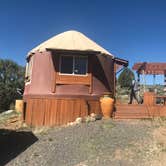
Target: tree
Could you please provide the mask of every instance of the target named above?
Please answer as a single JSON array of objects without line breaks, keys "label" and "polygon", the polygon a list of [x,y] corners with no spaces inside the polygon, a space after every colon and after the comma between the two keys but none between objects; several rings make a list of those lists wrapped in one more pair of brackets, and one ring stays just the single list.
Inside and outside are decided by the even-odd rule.
[{"label": "tree", "polygon": [[17,88],[22,89],[23,91],[24,85],[24,67],[21,66],[14,62],[10,60],[6,60],[0,59],[0,110],[6,110],[10,108],[10,104],[13,103],[14,103],[15,99],[20,98],[22,97],[17,93]]},{"label": "tree", "polygon": [[125,68],[121,74],[120,74],[118,78],[118,82],[122,88],[125,87],[130,87],[131,84],[133,79],[135,78],[134,74],[129,68]]}]

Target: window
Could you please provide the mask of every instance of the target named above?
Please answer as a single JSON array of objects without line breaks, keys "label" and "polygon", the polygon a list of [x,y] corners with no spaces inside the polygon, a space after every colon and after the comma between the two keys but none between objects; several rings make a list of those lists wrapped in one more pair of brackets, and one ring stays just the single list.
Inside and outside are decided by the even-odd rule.
[{"label": "window", "polygon": [[61,59],[61,73],[72,74],[73,72],[73,56],[62,56]]},{"label": "window", "polygon": [[88,60],[87,56],[69,56],[65,55],[67,56],[61,56],[60,67],[60,73],[65,74],[80,75],[86,75],[87,73],[87,68]]},{"label": "window", "polygon": [[30,57],[27,62],[26,67],[25,80],[26,82],[30,82],[31,78],[32,69],[33,57]]}]

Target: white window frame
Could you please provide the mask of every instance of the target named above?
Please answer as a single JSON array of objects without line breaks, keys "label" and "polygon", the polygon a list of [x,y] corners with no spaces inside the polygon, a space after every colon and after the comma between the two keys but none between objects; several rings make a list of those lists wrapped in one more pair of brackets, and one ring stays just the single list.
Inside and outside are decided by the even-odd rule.
[{"label": "white window frame", "polygon": [[[59,70],[59,75],[65,75],[78,76],[87,76],[88,74],[88,56],[78,55],[61,55],[60,57]],[[62,73],[61,70],[61,65],[62,67],[61,62],[62,62],[61,58],[64,57],[67,56],[73,57],[73,73],[72,74],[66,73]],[[86,74],[76,74],[74,73],[75,63],[75,57],[82,57],[87,59],[86,68]]]},{"label": "white window frame", "polygon": [[[32,77],[33,61],[33,56],[31,56],[27,61],[26,66],[26,70],[25,77],[28,77],[28,80],[25,80],[26,84],[26,85],[31,83]],[[30,67],[31,65],[31,69]]]}]

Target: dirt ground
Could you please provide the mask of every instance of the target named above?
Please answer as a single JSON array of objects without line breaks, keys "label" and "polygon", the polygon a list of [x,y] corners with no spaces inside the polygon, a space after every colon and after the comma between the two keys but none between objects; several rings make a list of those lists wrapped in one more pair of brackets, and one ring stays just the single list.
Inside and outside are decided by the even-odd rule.
[{"label": "dirt ground", "polygon": [[41,128],[35,129],[25,128],[19,129],[15,131],[7,129],[0,129],[0,165],[15,166],[128,166],[132,165],[145,166],[165,166],[166,160],[166,120],[162,119],[154,119],[152,120],[121,120],[117,121],[111,120],[100,120],[93,122],[83,123],[73,126],[56,127],[48,129],[49,128]]}]

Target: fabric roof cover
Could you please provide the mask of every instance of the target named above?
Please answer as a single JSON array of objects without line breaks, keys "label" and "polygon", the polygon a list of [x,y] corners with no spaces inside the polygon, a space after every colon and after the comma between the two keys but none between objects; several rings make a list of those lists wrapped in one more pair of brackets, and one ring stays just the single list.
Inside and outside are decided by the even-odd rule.
[{"label": "fabric roof cover", "polygon": [[70,30],[57,35],[42,43],[30,51],[28,54],[29,55],[37,51],[41,52],[47,49],[56,49],[71,50],[88,51],[99,51],[104,54],[107,54],[113,57],[113,55],[96,43],[87,37],[83,34],[77,31],[71,30]]}]

